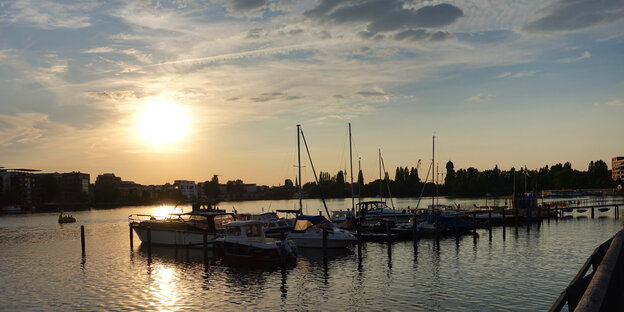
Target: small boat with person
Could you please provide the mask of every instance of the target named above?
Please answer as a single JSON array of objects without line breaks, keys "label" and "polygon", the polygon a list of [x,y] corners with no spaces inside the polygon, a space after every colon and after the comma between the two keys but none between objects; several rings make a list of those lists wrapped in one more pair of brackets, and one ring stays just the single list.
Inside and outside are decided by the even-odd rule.
[{"label": "small boat with person", "polygon": [[67,214],[66,216],[63,211],[60,211],[58,219],[58,223],[62,223],[60,224],[67,223],[72,223],[76,222],[76,219],[72,216]]}]

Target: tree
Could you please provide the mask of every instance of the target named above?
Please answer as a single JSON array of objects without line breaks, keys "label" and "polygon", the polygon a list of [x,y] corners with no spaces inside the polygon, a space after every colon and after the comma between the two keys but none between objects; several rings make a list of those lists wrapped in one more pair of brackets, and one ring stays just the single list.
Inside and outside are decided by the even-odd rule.
[{"label": "tree", "polygon": [[220,193],[218,175],[213,175],[212,179],[210,181],[206,181],[203,185],[204,190],[203,190],[206,197],[213,200],[217,199]]}]

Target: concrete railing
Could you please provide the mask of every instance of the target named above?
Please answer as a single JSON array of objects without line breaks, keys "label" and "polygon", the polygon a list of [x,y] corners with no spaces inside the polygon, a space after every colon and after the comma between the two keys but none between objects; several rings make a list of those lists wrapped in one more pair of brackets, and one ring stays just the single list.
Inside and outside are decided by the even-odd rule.
[{"label": "concrete railing", "polygon": [[[624,311],[624,257],[621,256],[624,245],[624,230],[621,230],[612,238],[600,245],[588,259],[574,278],[553,304],[549,311],[561,311],[567,302],[569,310],[585,312],[594,311]],[[586,274],[592,266],[593,270],[590,274]]]}]

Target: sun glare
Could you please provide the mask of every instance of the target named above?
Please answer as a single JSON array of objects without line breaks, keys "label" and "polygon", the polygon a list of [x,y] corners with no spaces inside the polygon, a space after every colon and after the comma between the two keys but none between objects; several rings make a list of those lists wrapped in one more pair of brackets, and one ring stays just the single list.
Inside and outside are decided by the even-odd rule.
[{"label": "sun glare", "polygon": [[142,113],[139,118],[137,126],[141,138],[148,143],[154,145],[162,145],[177,142],[183,138],[186,130],[187,120],[184,110],[180,107],[166,102],[155,102],[146,105]]}]

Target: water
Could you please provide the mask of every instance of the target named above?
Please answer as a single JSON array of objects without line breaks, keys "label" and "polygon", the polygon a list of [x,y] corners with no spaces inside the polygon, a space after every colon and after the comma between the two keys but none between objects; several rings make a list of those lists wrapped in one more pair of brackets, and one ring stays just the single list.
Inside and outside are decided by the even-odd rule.
[{"label": "water", "polygon": [[[206,263],[201,250],[153,247],[152,261],[148,262],[145,246],[141,246],[136,235],[134,250],[130,251],[127,220],[128,214],[161,212],[168,209],[156,207],[125,207],[116,209],[73,212],[78,223],[61,225],[57,224],[57,214],[0,215],[0,311],[80,310],[121,311],[129,310],[172,311],[218,310],[289,311],[394,311],[398,310],[443,311],[532,311],[548,309],[594,249],[622,228],[621,221],[613,219],[613,210],[603,213],[596,211],[596,219],[585,218],[579,213],[572,213],[573,218],[530,226],[508,227],[503,238],[503,228],[495,227],[490,237],[488,230],[478,230],[478,237],[443,238],[438,244],[432,239],[422,239],[414,246],[413,242],[386,243],[368,243],[363,246],[360,262],[357,249],[345,252],[331,252],[325,262],[320,252],[301,252],[295,264],[288,267],[261,267],[228,263],[211,253]],[[220,207],[230,209],[233,204],[239,212],[257,212],[292,207],[297,201],[222,203]],[[86,228],[86,257],[82,259],[80,247],[80,224]],[[311,213],[323,208],[319,200],[307,200],[304,204]],[[333,209],[350,207],[350,199],[329,201]],[[416,206],[412,199],[402,199],[399,204]]]}]

